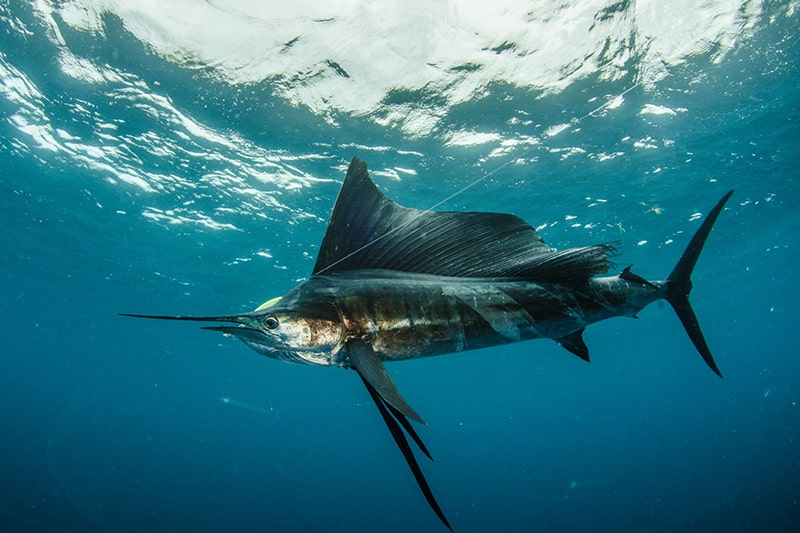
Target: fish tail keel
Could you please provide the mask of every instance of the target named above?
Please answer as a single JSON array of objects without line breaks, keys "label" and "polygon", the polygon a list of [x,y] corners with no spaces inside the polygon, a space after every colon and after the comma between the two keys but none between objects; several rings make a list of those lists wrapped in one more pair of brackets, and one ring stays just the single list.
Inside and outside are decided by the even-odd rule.
[{"label": "fish tail keel", "polygon": [[724,206],[734,191],[727,192],[709,213],[693,237],[673,270],[667,278],[667,290],[666,299],[675,311],[691,340],[706,363],[718,376],[723,377],[707,344],[694,311],[691,306],[689,299],[689,295],[692,289],[691,275],[702,250],[712,228]]}]

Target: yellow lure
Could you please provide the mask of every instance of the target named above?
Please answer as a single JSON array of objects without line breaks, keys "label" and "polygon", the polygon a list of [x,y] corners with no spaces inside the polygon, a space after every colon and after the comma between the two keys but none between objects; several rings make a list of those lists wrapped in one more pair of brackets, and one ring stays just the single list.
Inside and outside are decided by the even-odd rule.
[{"label": "yellow lure", "polygon": [[255,311],[260,311],[269,307],[273,305],[278,302],[281,298],[282,297],[275,297],[265,302],[258,307]]}]

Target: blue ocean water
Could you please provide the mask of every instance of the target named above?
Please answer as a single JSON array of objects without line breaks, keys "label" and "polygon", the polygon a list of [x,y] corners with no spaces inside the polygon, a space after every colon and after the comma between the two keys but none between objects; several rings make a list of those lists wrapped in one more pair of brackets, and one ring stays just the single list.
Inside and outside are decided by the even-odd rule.
[{"label": "blue ocean water", "polygon": [[0,366],[0,526],[13,531],[442,531],[354,372],[286,364],[262,358],[238,342],[186,324],[134,321],[117,313],[213,314],[242,312],[287,291],[309,275],[348,161],[356,154],[367,162],[380,189],[403,205],[425,209],[473,184],[437,209],[508,212],[524,217],[555,248],[620,241],[619,265],[656,280],[668,274],[702,217],[727,190],[737,190],[715,227],[695,272],[692,302],[725,379],[706,369],[669,306],[653,304],[636,319],[614,319],[586,331],[591,365],[546,340],[394,364],[389,369],[404,395],[430,424],[419,431],[437,461],[421,465],[455,531],[787,531],[799,528],[800,470],[798,283],[800,84],[797,2],[691,2],[666,8],[630,2],[505,2],[484,6],[461,2],[391,4],[231,2],[225,7],[203,2],[10,1],[0,3],[0,318],[4,338]]}]

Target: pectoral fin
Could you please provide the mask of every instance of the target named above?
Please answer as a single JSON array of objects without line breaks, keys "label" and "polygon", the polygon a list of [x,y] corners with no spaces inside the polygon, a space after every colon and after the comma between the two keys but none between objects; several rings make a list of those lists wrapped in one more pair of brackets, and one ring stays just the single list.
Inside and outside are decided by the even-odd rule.
[{"label": "pectoral fin", "polygon": [[377,354],[367,342],[356,339],[352,339],[347,342],[346,348],[349,359],[363,380],[370,385],[381,398],[388,404],[404,415],[422,424],[427,425],[425,421],[409,406],[398,390]]}]

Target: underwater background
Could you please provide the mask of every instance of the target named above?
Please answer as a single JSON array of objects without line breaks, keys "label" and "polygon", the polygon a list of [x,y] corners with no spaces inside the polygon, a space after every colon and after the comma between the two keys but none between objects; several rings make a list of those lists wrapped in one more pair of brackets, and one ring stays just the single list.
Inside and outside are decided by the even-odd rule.
[{"label": "underwater background", "polygon": [[287,364],[260,357],[240,342],[185,324],[132,320],[117,313],[215,314],[244,312],[291,289],[309,275],[347,165],[355,154],[366,161],[381,191],[404,206],[426,209],[468,187],[436,209],[514,213],[530,222],[552,247],[620,242],[616,265],[653,280],[666,277],[704,215],[729,188],[737,190],[713,230],[694,274],[692,301],[724,380],[706,368],[668,305],[653,304],[634,319],[613,319],[588,328],[589,365],[547,339],[394,364],[387,367],[406,398],[430,424],[418,429],[437,462],[419,461],[455,531],[787,531],[800,529],[800,329],[797,324],[800,209],[800,2],[792,1],[370,1],[227,1],[1,0],[0,5],[0,443],[0,528],[11,531],[442,531],[355,372]]}]

